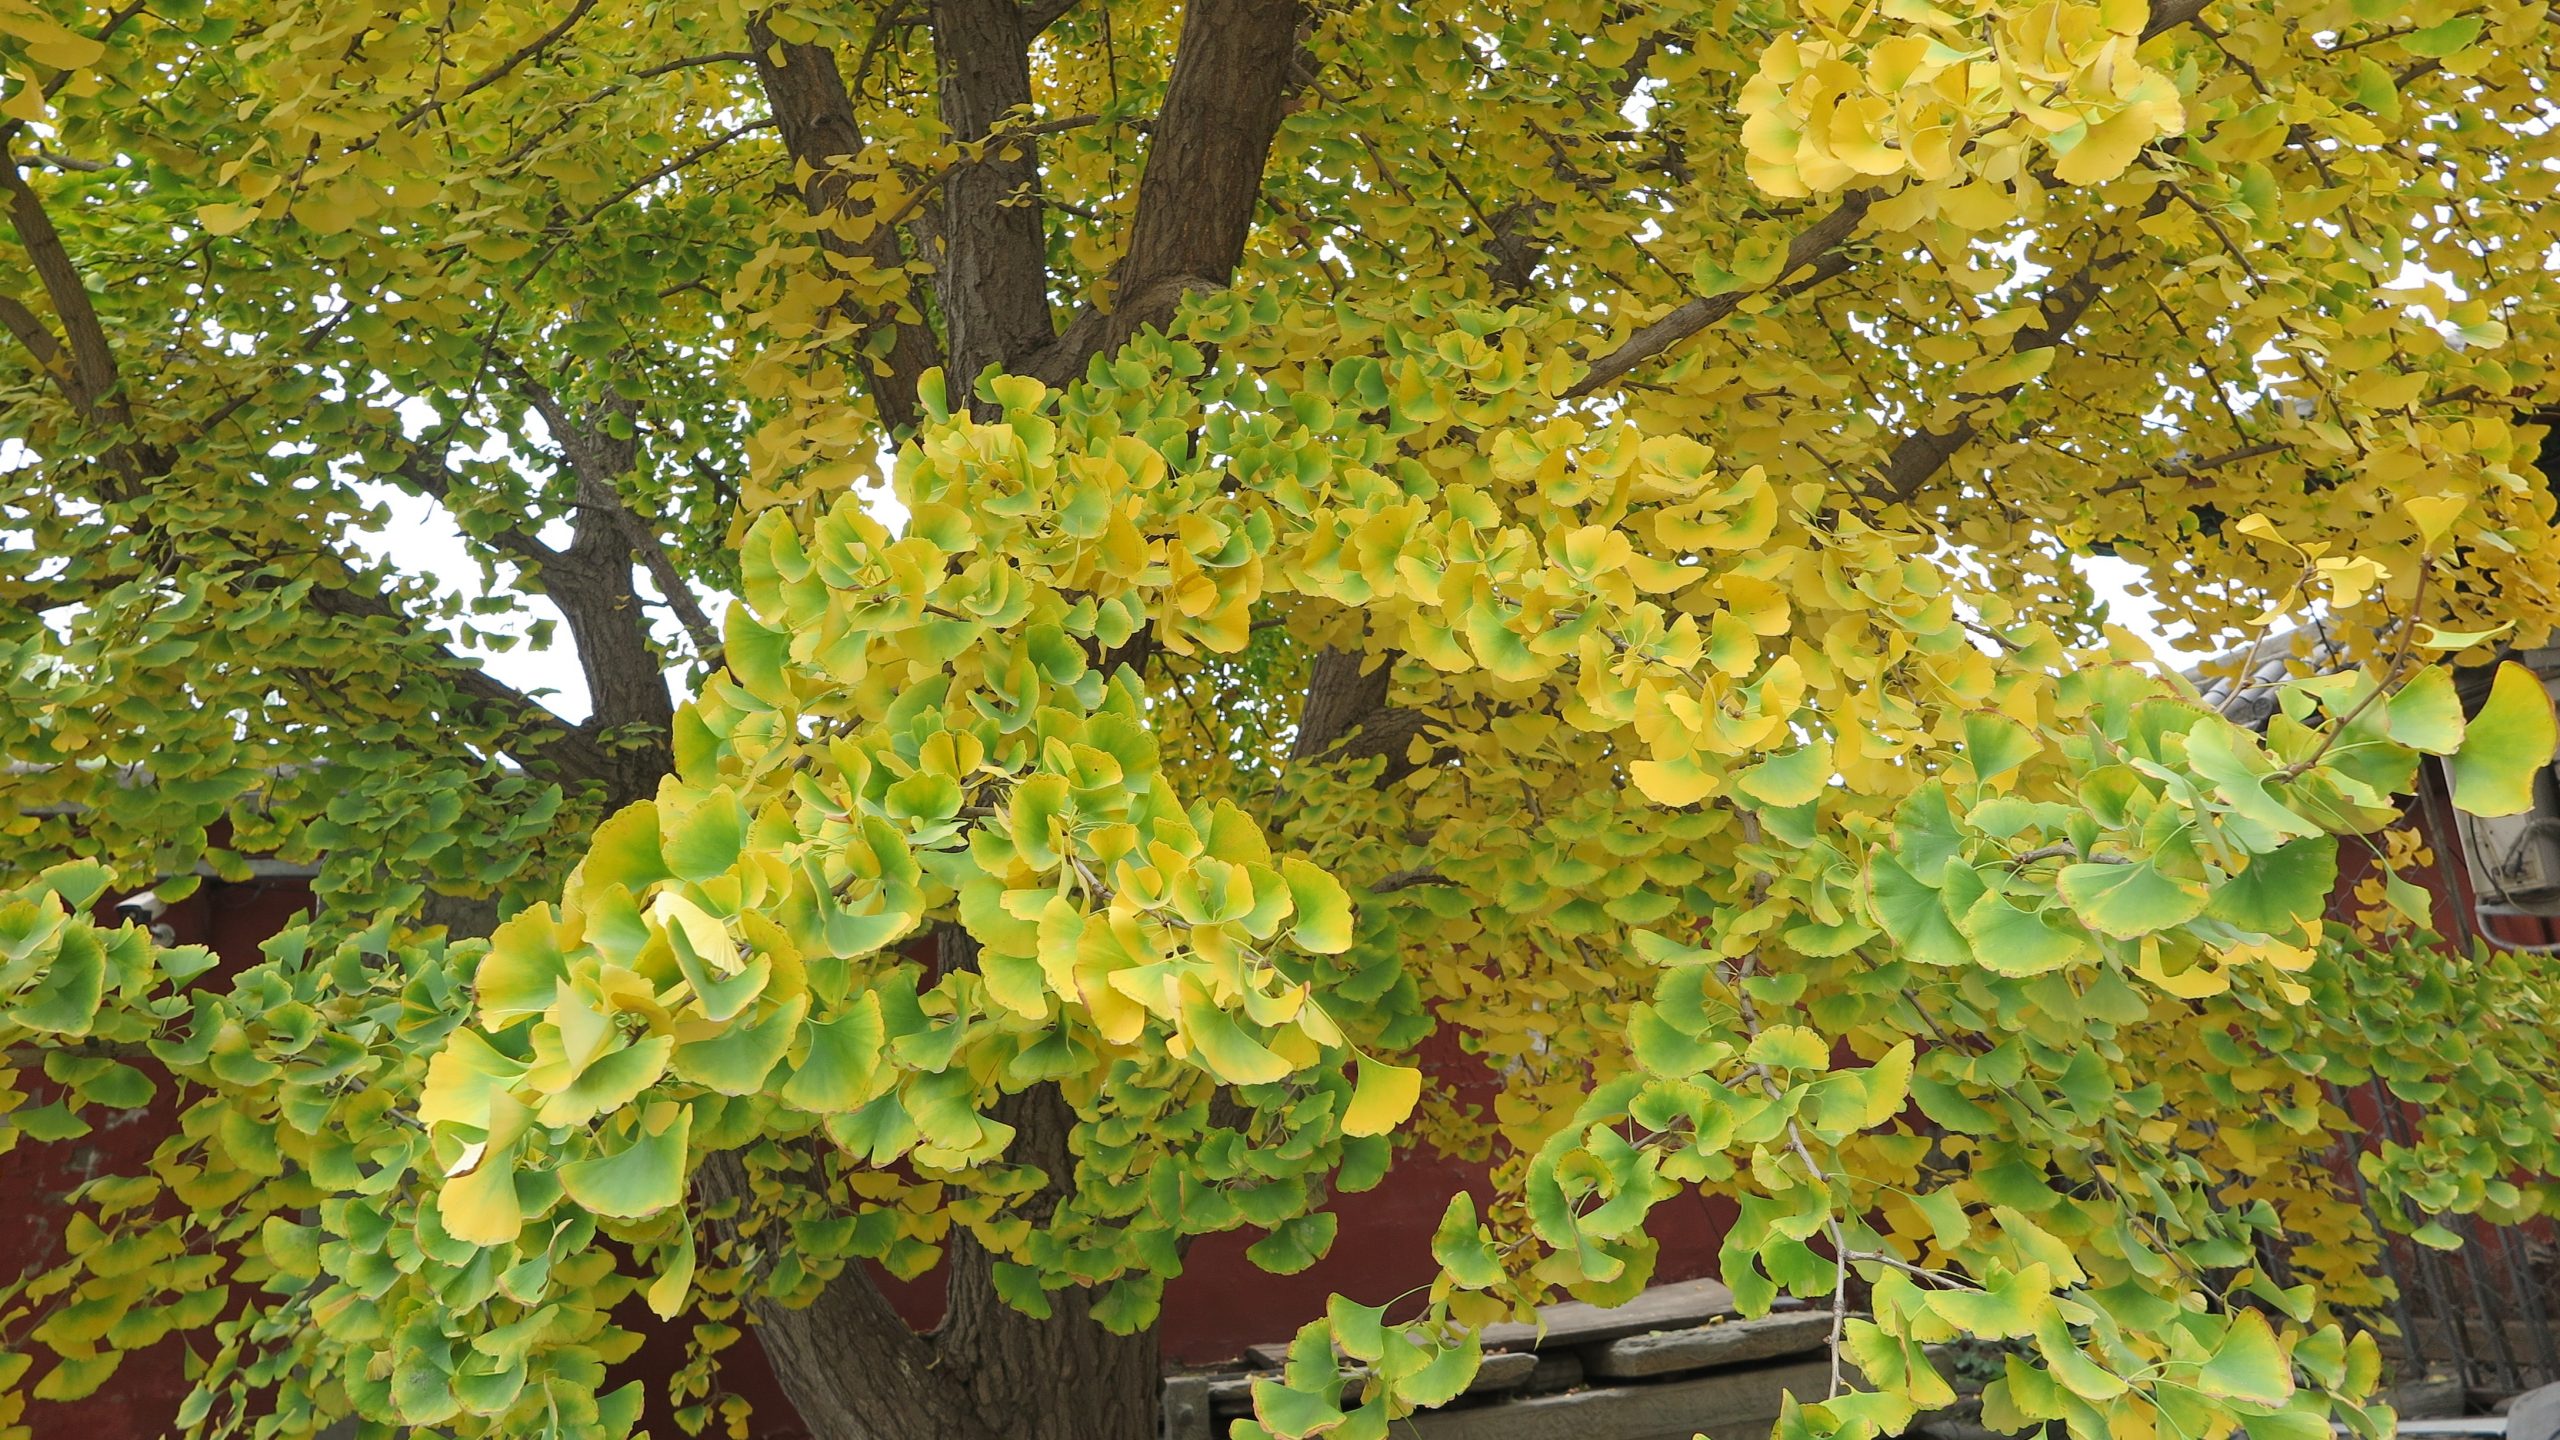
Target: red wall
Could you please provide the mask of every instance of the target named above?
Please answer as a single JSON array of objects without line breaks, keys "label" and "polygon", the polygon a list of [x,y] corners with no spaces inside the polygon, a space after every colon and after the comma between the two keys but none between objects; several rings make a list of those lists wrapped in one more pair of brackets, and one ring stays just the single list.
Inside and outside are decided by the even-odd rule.
[{"label": "red wall", "polygon": [[[46,1146],[23,1142],[0,1161],[0,1276],[13,1278],[59,1264],[65,1257],[58,1240],[72,1190],[99,1175],[142,1172],[158,1142],[175,1129],[175,1110],[165,1085],[153,1105],[139,1112],[97,1112],[91,1135]],[[163,1434],[185,1389],[181,1341],[174,1337],[127,1357],[113,1378],[91,1397],[68,1405],[37,1403],[30,1409],[36,1440],[135,1440]],[[298,881],[263,881],[233,886],[209,881],[194,895],[172,906],[162,919],[176,930],[179,943],[209,943],[223,958],[222,972],[234,972],[257,960],[257,947],[310,905],[309,891]]]},{"label": "red wall", "polygon": [[[1482,1200],[1489,1188],[1482,1168],[1418,1153],[1405,1156],[1376,1189],[1336,1201],[1342,1227],[1330,1255],[1293,1277],[1266,1274],[1243,1258],[1260,1231],[1203,1236],[1187,1253],[1184,1273],[1167,1286],[1161,1330],[1168,1365],[1201,1365],[1232,1358],[1254,1343],[1286,1340],[1337,1292],[1364,1303],[1380,1303],[1428,1283],[1434,1271],[1428,1242],[1452,1193],[1468,1187]],[[165,1099],[73,1142],[21,1146],[5,1159],[7,1188],[0,1192],[0,1275],[14,1277],[61,1261],[58,1237],[71,1190],[95,1174],[138,1172],[175,1121]],[[31,1409],[37,1440],[132,1440],[162,1434],[185,1392],[180,1339],[174,1337],[128,1359],[99,1394],[71,1405],[38,1404]],[[208,943],[223,957],[223,974],[255,962],[258,944],[311,904],[307,888],[289,879],[232,886],[211,880],[164,916],[182,943]],[[1666,1205],[1654,1227],[1663,1242],[1658,1278],[1669,1281],[1711,1274],[1730,1211],[1690,1195]],[[748,1340],[723,1354],[722,1384],[754,1403],[758,1437],[787,1440],[802,1434],[750,1332]],[[628,1370],[654,1379],[684,1362],[684,1327],[661,1325],[643,1313],[626,1320],[650,1335]],[[880,1280],[909,1322],[924,1328],[938,1321],[942,1305],[937,1275],[913,1283]],[[1445,1041],[1434,1070],[1451,1078],[1483,1075]],[[654,1398],[647,1425],[661,1436],[679,1434]]]}]

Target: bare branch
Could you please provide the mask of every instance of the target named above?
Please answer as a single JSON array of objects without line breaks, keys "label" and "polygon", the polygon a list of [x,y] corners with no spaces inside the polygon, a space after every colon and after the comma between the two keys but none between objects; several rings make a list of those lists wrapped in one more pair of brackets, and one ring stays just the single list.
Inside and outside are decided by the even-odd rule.
[{"label": "bare branch", "polygon": [[[1756,291],[1743,290],[1689,300],[1641,329],[1615,349],[1593,361],[1585,376],[1564,392],[1564,398],[1583,398],[1611,385],[1648,360],[1734,314]],[[1791,242],[1777,281],[1811,265],[1850,238],[1880,192],[1862,189],[1845,194],[1836,207],[1802,231]]]},{"label": "bare branch", "polygon": [[453,96],[424,101],[402,115],[396,123],[396,128],[405,128],[498,82],[560,40],[597,4],[599,0],[577,0],[571,12],[553,27],[510,54],[496,66],[472,81]]}]

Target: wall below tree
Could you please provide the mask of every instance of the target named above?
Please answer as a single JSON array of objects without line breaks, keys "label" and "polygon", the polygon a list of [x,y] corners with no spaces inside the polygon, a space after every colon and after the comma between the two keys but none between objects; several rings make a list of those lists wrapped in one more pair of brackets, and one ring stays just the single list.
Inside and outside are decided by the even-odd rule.
[{"label": "wall below tree", "polygon": [[[1168,1366],[1198,1366],[1234,1359],[1250,1344],[1284,1339],[1319,1314],[1333,1292],[1372,1305],[1428,1284],[1434,1271],[1429,1242],[1449,1198],[1462,1187],[1483,1197],[1490,1191],[1483,1166],[1409,1152],[1376,1189],[1337,1201],[1342,1226],[1331,1254],[1310,1269],[1290,1277],[1265,1274],[1243,1257],[1258,1230],[1201,1237],[1187,1253],[1185,1272],[1166,1286],[1161,1341]],[[176,1120],[165,1100],[81,1139],[21,1149],[6,1158],[9,1183],[0,1193],[0,1276],[17,1276],[60,1262],[59,1234],[71,1191],[94,1175],[139,1171]],[[186,1389],[182,1344],[175,1338],[128,1357],[114,1379],[88,1400],[38,1411],[38,1440],[144,1440],[164,1433]],[[300,881],[271,880],[235,885],[210,880],[163,916],[181,943],[208,943],[222,958],[221,975],[255,963],[259,945],[312,904]],[[1662,1211],[1659,1280],[1709,1276],[1731,1211],[1688,1196]],[[756,1436],[784,1440],[801,1432],[749,1330],[746,1340],[723,1354],[722,1384],[754,1404]],[[635,1375],[662,1376],[685,1363],[686,1326],[660,1323],[635,1304],[624,1321],[650,1337],[627,1367]],[[907,1283],[882,1278],[883,1287],[911,1323],[927,1329],[941,1317],[940,1275]],[[1428,1068],[1462,1085],[1483,1072],[1445,1043]],[[648,1427],[661,1437],[680,1434],[654,1396]]]}]

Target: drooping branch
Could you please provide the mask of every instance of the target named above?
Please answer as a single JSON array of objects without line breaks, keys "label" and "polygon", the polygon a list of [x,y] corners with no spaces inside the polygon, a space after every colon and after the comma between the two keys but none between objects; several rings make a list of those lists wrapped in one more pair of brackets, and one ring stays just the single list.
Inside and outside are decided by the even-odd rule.
[{"label": "drooping branch", "polygon": [[[834,55],[824,46],[781,42],[761,15],[748,24],[757,72],[788,153],[804,172],[800,187],[805,211],[819,221],[818,242],[828,252],[886,274],[903,269],[906,261],[895,227],[882,223],[863,232],[860,222],[872,215],[872,201],[856,192],[841,164],[861,154],[866,144]],[[923,374],[943,362],[939,344],[919,313],[876,313],[848,292],[835,306],[837,316],[854,329],[856,354],[880,356],[864,368],[874,406],[884,428],[895,434],[911,428],[920,417],[915,395]],[[883,329],[890,333],[885,344],[874,344]]]},{"label": "drooping branch", "polygon": [[1298,34],[1307,14],[1300,0],[1195,0],[1187,9],[1165,99],[1142,172],[1126,251],[1114,273],[1110,307],[1085,306],[1053,343],[1022,368],[1053,385],[1079,375],[1094,354],[1108,353],[1144,327],[1166,323],[1190,290],[1225,288],[1240,264],[1262,188],[1262,176],[1289,97],[1307,66]]}]

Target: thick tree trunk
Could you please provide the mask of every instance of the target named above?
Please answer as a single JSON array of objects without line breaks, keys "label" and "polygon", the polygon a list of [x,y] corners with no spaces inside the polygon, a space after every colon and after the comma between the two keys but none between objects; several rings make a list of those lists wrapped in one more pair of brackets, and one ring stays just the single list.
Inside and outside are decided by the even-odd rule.
[{"label": "thick tree trunk", "polygon": [[[1115,1337],[1090,1318],[1091,1294],[1073,1291],[1052,1295],[1052,1316],[1036,1320],[1005,1305],[991,1283],[992,1255],[963,1236],[954,1238],[947,1261],[948,1309],[943,1324],[928,1335],[910,1330],[861,1268],[849,1266],[811,1305],[797,1310],[759,1299],[751,1305],[764,1354],[816,1440],[1155,1440],[1161,1369],[1156,1334]],[[1062,1184],[1072,1180],[1071,1112],[1052,1086],[1002,1100],[995,1115],[1018,1131],[1009,1160],[1038,1165]],[[731,1153],[707,1161],[695,1184],[705,1205],[735,1198],[742,1208],[731,1224],[761,1243],[788,1243],[787,1237],[756,1234],[744,1165]],[[1055,1197],[1034,1199],[1034,1215]]]},{"label": "thick tree trunk", "polygon": [[[1036,142],[1024,138],[990,145],[981,157],[955,168],[944,183],[940,227],[944,245],[939,291],[950,360],[949,386],[955,399],[967,399],[980,375],[990,367],[1010,371],[1054,338],[1047,296],[1046,241]],[[967,146],[985,142],[1002,121],[1026,111],[1033,101],[1025,15],[1014,0],[932,0],[932,27],[938,63],[941,116],[953,140]],[[992,408],[973,404],[983,418],[993,418]]]},{"label": "thick tree trunk", "polygon": [[[1029,1440],[1136,1440],[1157,1435],[1161,1377],[1158,1338],[1153,1329],[1129,1336],[1115,1336],[1091,1319],[1092,1292],[1070,1290],[1052,1295],[1052,1316],[1037,1321],[1001,1301],[990,1277],[994,1257],[966,1236],[958,1236],[950,1249],[947,1318],[936,1333],[937,1347],[963,1377],[993,1433]],[[1074,1116],[1054,1086],[1043,1085],[1000,1102],[994,1117],[1017,1128],[1017,1139],[1008,1159],[1037,1165],[1054,1179],[1051,1188],[1033,1201],[1035,1221],[1044,1221],[1060,1182],[1072,1179],[1074,1160],[1067,1147]]]},{"label": "thick tree trunk", "polygon": [[[1047,1320],[1033,1320],[996,1295],[996,1255],[956,1231],[945,1261],[945,1313],[937,1330],[917,1336],[859,1266],[849,1266],[806,1310],[755,1301],[755,1323],[776,1377],[818,1440],[1153,1440],[1162,1378],[1154,1330],[1115,1336],[1093,1321],[1093,1294],[1080,1290],[1052,1294]],[[1075,1184],[1075,1113],[1050,1083],[996,1101],[995,1117],[1015,1129],[1005,1161],[1038,1167],[1048,1182],[1018,1208],[1039,1226]],[[748,1197],[745,1170],[734,1156],[715,1156],[696,1183],[706,1204]],[[937,970],[965,969],[978,963],[978,947],[958,925],[941,925]],[[730,1225],[754,1231],[742,1208]]]}]

